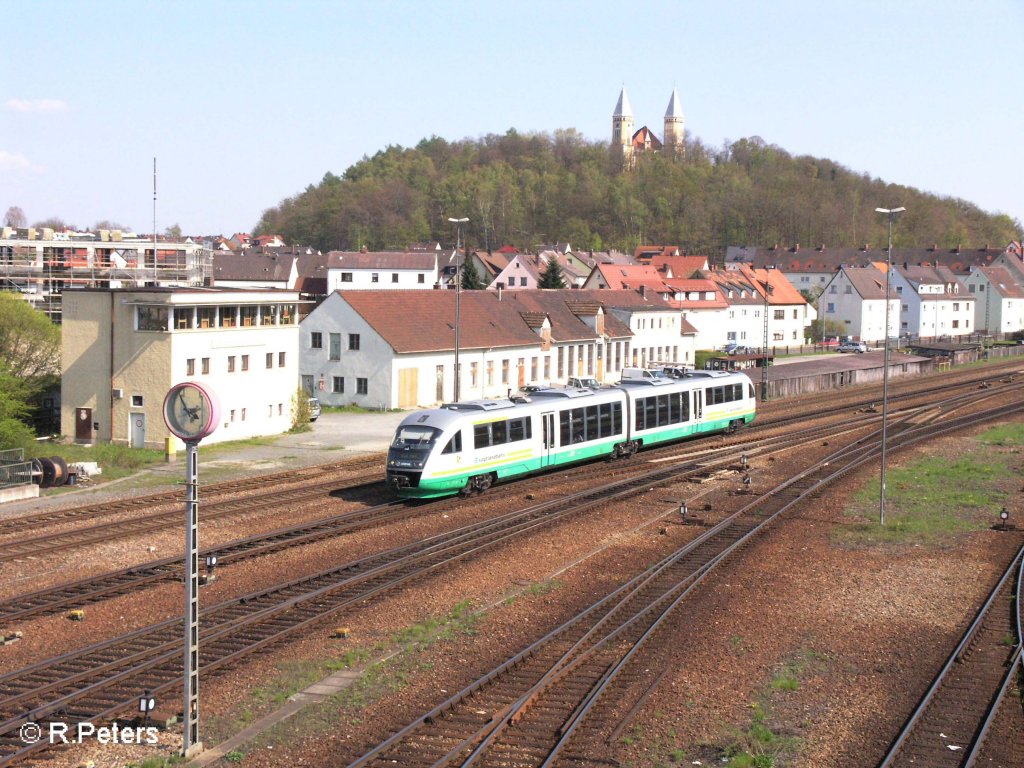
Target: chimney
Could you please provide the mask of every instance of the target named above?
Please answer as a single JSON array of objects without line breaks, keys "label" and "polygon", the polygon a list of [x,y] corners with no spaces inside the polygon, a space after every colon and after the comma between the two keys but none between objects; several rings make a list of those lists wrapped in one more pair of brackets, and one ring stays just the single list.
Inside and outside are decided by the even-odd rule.
[{"label": "chimney", "polygon": [[502,300],[502,285],[499,283],[497,286],[497,298],[499,302]]},{"label": "chimney", "polygon": [[645,297],[646,293],[644,285],[640,285],[638,290],[641,297]]}]

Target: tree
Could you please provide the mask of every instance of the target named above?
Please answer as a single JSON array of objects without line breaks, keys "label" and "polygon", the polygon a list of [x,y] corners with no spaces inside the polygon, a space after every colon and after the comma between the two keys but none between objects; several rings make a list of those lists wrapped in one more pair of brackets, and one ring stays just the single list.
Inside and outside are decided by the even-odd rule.
[{"label": "tree", "polygon": [[549,257],[546,265],[542,273],[538,287],[548,289],[563,289],[567,287],[564,278],[561,266],[555,257]]},{"label": "tree", "polygon": [[175,240],[180,240],[182,237],[182,232],[181,228],[179,224],[175,223],[175,224],[165,229],[164,235],[168,238]]},{"label": "tree", "polygon": [[36,388],[59,374],[60,358],[60,329],[41,312],[32,307],[17,294],[8,292],[0,292],[0,370]]},{"label": "tree", "polygon": [[48,228],[58,231],[73,230],[77,230],[76,226],[69,224],[59,217],[48,217],[50,218],[35,222],[32,226],[37,229]]},{"label": "tree", "polygon": [[461,288],[464,290],[479,290],[485,287],[477,270],[473,259],[467,257],[461,267]]},{"label": "tree", "polygon": [[10,206],[4,216],[4,226],[8,226],[16,228],[23,228],[27,226],[27,218],[23,210],[17,206]]},{"label": "tree", "polygon": [[15,448],[29,449],[34,443],[34,434],[27,424],[30,409],[25,399],[24,385],[16,378],[0,370],[0,450]]},{"label": "tree", "polygon": [[93,225],[92,232],[98,232],[102,230],[112,231],[116,230],[127,231],[132,229],[117,222],[109,220],[100,220]]}]

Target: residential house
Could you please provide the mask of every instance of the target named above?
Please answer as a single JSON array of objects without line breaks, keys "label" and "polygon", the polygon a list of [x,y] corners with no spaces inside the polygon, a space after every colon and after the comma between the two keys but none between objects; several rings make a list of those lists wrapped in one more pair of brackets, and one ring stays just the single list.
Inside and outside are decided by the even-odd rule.
[{"label": "residential house", "polygon": [[252,289],[295,289],[299,275],[297,266],[298,256],[255,248],[251,248],[239,253],[218,251],[213,254],[212,282],[216,287]]},{"label": "residential house", "polygon": [[968,290],[975,298],[974,330],[988,334],[997,334],[1002,337],[1024,330],[1024,274],[1014,273],[1010,267],[978,267],[962,280]]},{"label": "residential house", "polygon": [[715,281],[730,307],[725,318],[726,342],[763,348],[766,337],[768,347],[802,344],[807,335],[807,331],[816,316],[815,310],[780,270],[772,269],[756,269],[744,264],[729,264],[725,270],[713,269],[702,272],[703,276]]},{"label": "residential house", "polygon": [[896,292],[901,299],[900,316],[900,336],[934,339],[945,336],[958,336],[969,335],[974,332],[975,298],[951,270],[945,267],[894,265],[891,280]]},{"label": "residential house", "polygon": [[88,288],[67,293],[62,341],[61,432],[79,442],[109,442],[137,447],[162,448],[171,436],[161,416],[165,394],[175,384],[191,380],[205,384],[220,398],[222,422],[206,443],[285,433],[291,426],[298,382],[298,293],[291,291],[175,288],[106,289]]},{"label": "residential house", "polygon": [[[886,337],[886,324],[887,312],[885,263],[863,267],[840,267],[817,300],[819,315],[825,320],[830,320],[841,324],[845,330],[844,334],[856,340],[868,342],[884,341]],[[890,285],[888,304],[889,339],[899,335],[900,308],[900,297]]]},{"label": "residential house", "polygon": [[439,260],[447,261],[447,257],[434,250],[426,251],[371,252],[365,251],[352,252],[332,251],[328,253],[327,272],[327,288],[329,293],[338,290],[411,289],[433,289],[442,284],[442,274]]}]

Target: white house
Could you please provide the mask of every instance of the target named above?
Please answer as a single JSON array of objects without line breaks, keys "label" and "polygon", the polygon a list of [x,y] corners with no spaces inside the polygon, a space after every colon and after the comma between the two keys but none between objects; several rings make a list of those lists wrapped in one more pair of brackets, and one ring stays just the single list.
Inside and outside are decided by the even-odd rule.
[{"label": "white house", "polygon": [[974,326],[976,330],[991,334],[1011,334],[1024,329],[1024,288],[1021,284],[1020,278],[1004,267],[978,267],[962,280],[969,291],[975,298]]},{"label": "white house", "polygon": [[900,300],[900,335],[920,338],[932,338],[968,335],[974,332],[975,299],[952,271],[944,267],[893,265],[892,284]]},{"label": "white house", "polygon": [[291,290],[295,289],[299,274],[297,267],[298,256],[288,253],[278,253],[251,248],[237,253],[229,251],[216,251],[213,255],[213,265],[212,276],[215,287],[251,289],[276,289]]},{"label": "white house", "polygon": [[291,428],[294,399],[298,389],[298,293],[291,291],[251,291],[205,288],[141,288],[137,289],[85,289],[66,292],[62,336],[61,424],[63,433],[79,442],[111,442],[140,447],[162,448],[170,435],[162,418],[162,400],[171,386],[187,380],[207,384],[218,396],[222,406],[222,422],[206,443],[278,434]]},{"label": "white house", "polygon": [[435,251],[383,252],[354,252],[332,251],[327,254],[327,293],[340,290],[421,289],[433,289],[441,284],[443,279],[439,258],[446,264],[448,258]]},{"label": "white house", "polygon": [[[886,274],[873,265],[865,267],[842,267],[834,275],[819,298],[819,309],[824,319],[839,323],[845,328],[844,335],[867,342],[883,341],[886,337]],[[888,304],[889,338],[899,335],[900,309],[900,299],[894,288],[890,286]]]}]

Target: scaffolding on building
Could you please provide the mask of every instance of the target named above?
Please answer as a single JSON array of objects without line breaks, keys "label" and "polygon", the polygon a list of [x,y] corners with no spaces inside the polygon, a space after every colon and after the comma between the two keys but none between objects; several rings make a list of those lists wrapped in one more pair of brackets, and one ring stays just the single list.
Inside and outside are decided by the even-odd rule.
[{"label": "scaffolding on building", "polygon": [[87,288],[191,287],[212,285],[212,251],[191,241],[176,242],[157,239],[155,246],[152,239],[103,230],[97,233],[56,233],[48,229],[5,227],[0,238],[0,289],[21,293],[31,304],[45,313],[55,323],[61,323],[61,294],[67,290]]}]

